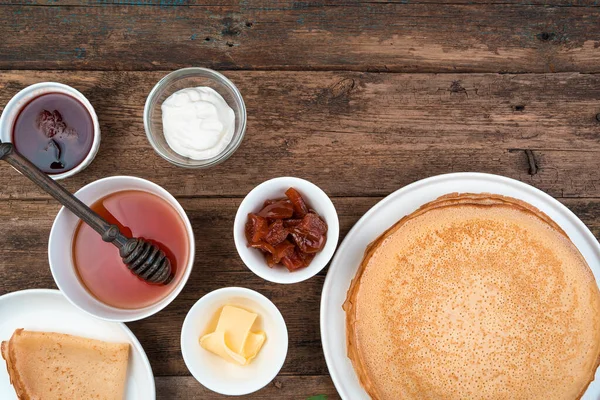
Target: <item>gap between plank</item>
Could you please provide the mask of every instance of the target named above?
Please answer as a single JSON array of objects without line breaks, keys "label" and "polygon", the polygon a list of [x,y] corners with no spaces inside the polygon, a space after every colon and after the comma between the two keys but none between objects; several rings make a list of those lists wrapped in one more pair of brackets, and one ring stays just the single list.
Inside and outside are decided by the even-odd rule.
[{"label": "gap between plank", "polygon": [[[600,4],[562,4],[528,3],[494,2],[483,2],[479,3],[467,2],[428,2],[400,0],[395,1],[391,0],[389,1],[359,1],[352,3],[324,4],[310,5],[305,8],[317,9],[326,7],[330,8],[353,7],[359,7],[362,5],[398,5],[402,6],[425,5],[455,6],[474,7],[497,6],[530,7],[559,8],[599,8]],[[67,4],[53,3],[41,4],[29,3],[25,2],[21,3],[0,3],[0,7],[5,6],[48,7],[60,7],[64,8],[87,7],[99,8],[120,6],[143,7],[178,8],[184,7],[213,8],[221,8],[229,6],[221,4],[169,4],[165,2],[147,3],[143,3],[131,1],[120,1],[112,3]],[[280,7],[277,11],[294,10],[294,7]],[[244,9],[261,11],[261,7],[250,7]]]},{"label": "gap between plank", "polygon": [[[413,75],[422,74],[448,75],[487,74],[510,75],[542,75],[571,74],[575,73],[583,75],[593,75],[600,74],[600,70],[596,71],[588,72],[573,70],[564,70],[553,72],[518,71],[503,71],[470,69],[463,69],[455,71],[447,69],[442,70],[430,69],[425,68],[421,70],[417,71],[412,70],[406,71],[401,68],[394,69],[386,66],[380,67],[374,66],[370,66],[366,68],[350,68],[347,66],[331,66],[299,68],[295,66],[288,68],[284,66],[275,67],[237,68],[234,66],[229,66],[222,69],[211,68],[223,72],[312,72],[317,73],[321,72],[352,73],[395,74]],[[41,72],[63,72],[67,71],[74,72],[155,72],[168,73],[180,68],[178,67],[171,70],[154,69],[150,68],[146,69],[109,69],[87,68],[83,66],[80,68],[68,66],[64,68],[38,68],[29,66],[19,67],[11,66],[7,68],[0,67],[0,72],[6,72],[15,71],[24,72],[28,71]],[[202,65],[200,66],[210,68],[211,66]]]},{"label": "gap between plank", "polygon": [[[246,197],[244,195],[172,195],[177,199],[217,200],[222,199],[225,200],[240,200]],[[61,205],[50,197],[30,197],[16,198],[12,198],[0,198],[0,203],[5,202],[13,202],[17,201],[30,202],[46,202],[50,205]],[[353,199],[357,200],[364,199],[383,199],[394,192],[386,194],[360,195],[346,195],[330,196],[330,199],[335,200],[344,200]],[[592,200],[600,201],[600,197],[594,196],[587,197],[585,196],[562,196],[558,197],[550,196],[557,200],[577,200],[594,201]]]},{"label": "gap between plank", "polygon": [[[297,373],[281,372],[276,376],[295,377],[309,378],[312,377],[318,378],[321,377],[330,377],[330,374],[327,373],[323,374],[301,374]],[[161,378],[182,377],[194,377],[190,374],[188,375],[155,375],[155,378]]]},{"label": "gap between plank", "polygon": [[[282,66],[274,68],[267,67],[249,68],[241,68],[229,67],[216,70],[223,73],[232,72],[305,72],[324,73],[329,72],[344,73],[383,74],[422,75],[554,75],[565,74],[596,75],[600,74],[600,70],[591,72],[574,71],[574,70],[551,72],[517,71],[496,71],[466,70],[455,71],[445,70],[431,70],[425,69],[418,71],[404,71],[401,69],[393,69],[387,68],[377,69],[373,67],[369,67],[365,69],[358,68],[352,69],[347,66],[338,68],[334,66],[300,68],[294,67],[287,68]],[[159,69],[107,69],[89,68],[91,69],[70,67],[60,68],[38,68],[27,66],[22,68],[18,67],[14,67],[6,68],[0,67],[0,72],[59,72],[141,72],[151,72],[168,74],[178,69],[167,70]]]}]

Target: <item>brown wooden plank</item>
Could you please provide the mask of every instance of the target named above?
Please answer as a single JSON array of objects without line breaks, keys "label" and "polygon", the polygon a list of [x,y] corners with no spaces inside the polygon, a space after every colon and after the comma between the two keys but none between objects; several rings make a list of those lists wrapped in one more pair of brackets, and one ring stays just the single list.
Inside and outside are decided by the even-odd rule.
[{"label": "brown wooden plank", "polygon": [[[327,400],[335,400],[340,398],[331,380],[328,376],[278,376],[273,382],[262,389],[250,395],[243,396],[244,399],[253,400],[304,400],[314,396],[325,395]],[[210,400],[215,399],[226,399],[232,397],[222,396],[210,391],[197,382],[193,377],[156,377],[157,399],[178,399],[182,400],[203,399]]]},{"label": "brown wooden plank", "polygon": [[[193,276],[179,296],[162,312],[146,320],[128,324],[139,339],[151,362],[155,375],[187,375],[188,371],[181,356],[180,343],[181,326],[188,311],[199,298],[210,291],[229,286],[247,287],[265,295],[279,308],[286,322],[289,336],[289,346],[286,361],[281,371],[282,375],[315,375],[328,374],[321,346],[319,324],[320,296],[324,279],[323,275],[314,277],[307,281],[291,286],[267,282],[256,276],[247,270],[242,272],[216,272],[205,271],[199,266],[193,272]],[[229,261],[225,259],[221,259],[220,265]]]},{"label": "brown wooden plank", "polygon": [[[319,303],[325,272],[305,282],[289,286],[270,283],[257,277],[245,267],[237,255],[231,234],[233,221],[240,199],[182,199],[182,204],[189,216],[195,231],[197,256],[193,272],[184,290],[172,304],[160,313],[146,320],[129,324],[146,350],[156,375],[177,375],[188,374],[181,355],[179,344],[180,330],[186,313],[196,301],[207,292],[226,286],[242,286],[257,290],[273,300],[280,309],[286,321],[289,333],[289,353],[281,374],[326,374],[327,370],[321,348],[319,329]],[[0,235],[3,239],[3,256],[0,262],[0,295],[17,290],[29,288],[55,287],[48,265],[46,248],[49,231],[58,207],[53,201],[16,201],[0,201]],[[335,199],[341,222],[341,228],[344,234],[363,212],[378,200],[369,198],[365,199]]]},{"label": "brown wooden plank", "polygon": [[[443,3],[456,4],[503,4],[520,5],[553,6],[576,7],[599,7],[600,5],[596,1],[582,0],[444,0]],[[397,2],[401,2],[404,0],[365,0],[365,2],[384,3],[384,4]],[[430,3],[439,4],[441,0],[414,0],[410,3]],[[51,0],[50,0],[45,4],[51,4]]]},{"label": "brown wooden plank", "polygon": [[[241,89],[248,107],[248,129],[242,146],[234,156],[221,165],[207,170],[189,170],[172,166],[153,152],[145,136],[142,121],[143,106],[148,92],[165,72],[57,72],[9,71],[0,73],[0,104],[5,104],[20,88],[35,82],[54,79],[82,90],[95,106],[101,122],[102,144],[97,158],[85,172],[63,182],[71,191],[104,176],[117,174],[134,175],[153,180],[178,196],[243,196],[262,180],[283,175],[296,175],[312,180],[332,196],[382,196],[413,181],[432,175],[456,171],[479,171],[501,174],[522,180],[559,197],[600,197],[600,172],[598,168],[600,121],[595,117],[600,111],[600,75],[582,74],[505,75],[489,74],[393,74],[330,72],[226,72]],[[48,198],[4,164],[0,180],[0,198]],[[531,149],[539,167],[535,175],[530,175],[525,149]]]},{"label": "brown wooden plank", "polygon": [[[182,205],[190,217],[196,236],[196,261],[193,272],[185,288],[175,301],[159,314],[145,320],[129,324],[146,350],[152,365],[155,375],[186,375],[187,371],[180,352],[179,342],[180,330],[187,311],[202,296],[212,290],[227,286],[242,286],[257,290],[272,299],[280,309],[288,326],[290,342],[288,357],[282,371],[282,375],[315,375],[328,374],[321,348],[319,329],[319,303],[325,272],[305,282],[293,285],[280,285],[267,282],[253,275],[239,259],[231,235],[232,226],[239,199],[181,199]],[[55,287],[48,265],[47,256],[47,239],[53,218],[59,207],[52,201],[0,200],[0,235],[3,239],[3,255],[0,261],[0,295],[14,291],[29,288]],[[340,217],[342,239],[350,228],[380,198],[333,198]],[[562,199],[590,228],[596,236],[600,239],[600,199]]]},{"label": "brown wooden plank", "polygon": [[[1,4],[20,5],[61,6],[95,6],[100,7],[125,5],[143,7],[147,6],[166,7],[219,7],[236,5],[239,1],[233,0],[213,0],[209,1],[185,0],[114,0],[110,1],[102,0],[63,0],[59,3],[55,0],[4,0]],[[442,3],[450,5],[455,4],[506,4],[522,6],[548,6],[581,7],[591,8],[600,6],[597,2],[586,0],[442,0],[411,0],[410,4],[426,4],[431,3],[438,4]],[[257,8],[267,9],[276,7],[281,8],[317,8],[325,6],[355,6],[359,4],[370,4],[374,3],[389,4],[399,3],[406,4],[407,0],[324,0],[298,1],[292,4],[287,0],[254,0],[247,5]]]},{"label": "brown wooden plank", "polygon": [[[3,257],[0,261],[4,261],[4,283],[6,290],[14,290],[29,277],[35,282],[39,279],[43,284],[50,284],[52,279],[47,268],[47,242],[52,223],[60,207],[54,200],[27,201],[15,200],[0,200],[0,235],[3,239]],[[207,273],[232,272],[247,272],[248,270],[239,258],[233,242],[232,230],[234,217],[241,199],[215,198],[205,199],[185,198],[180,200],[181,205],[185,209],[193,227],[196,240],[196,258],[195,269]],[[341,233],[345,234],[361,215],[381,198],[333,198],[339,215]],[[13,264],[31,265],[31,267],[11,270]]]},{"label": "brown wooden plank", "polygon": [[261,1],[192,7],[142,7],[126,5],[92,7],[59,5],[52,7],[3,5],[0,13],[1,69],[48,69],[155,70],[197,65],[220,69],[249,69],[338,70],[426,72],[598,72],[600,68],[600,20],[598,7],[552,7],[517,4],[448,4],[401,2],[326,2]]},{"label": "brown wooden plank", "polygon": [[[47,267],[47,241],[51,226],[60,206],[51,200],[30,201],[26,200],[1,200],[0,205],[0,235],[3,239],[3,262],[1,270],[4,274],[3,282],[0,286],[0,294],[4,292],[18,290],[20,284],[29,284],[33,287],[52,284],[52,278]],[[179,199],[193,226],[196,239],[196,254],[195,269],[206,273],[233,272],[241,273],[248,271],[238,256],[233,243],[232,232],[233,220],[241,199],[206,199]],[[382,198],[371,198],[333,198],[340,220],[341,238],[367,210]],[[600,199],[560,199],[567,206],[581,218],[596,236],[600,239]],[[15,265],[27,265],[27,268],[11,268]],[[32,283],[27,282],[28,277]]]}]

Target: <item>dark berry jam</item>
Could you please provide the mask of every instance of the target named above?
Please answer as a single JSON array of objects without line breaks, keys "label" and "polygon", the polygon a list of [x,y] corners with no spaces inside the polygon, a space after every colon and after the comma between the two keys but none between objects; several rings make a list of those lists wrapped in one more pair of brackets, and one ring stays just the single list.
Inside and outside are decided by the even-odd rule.
[{"label": "dark berry jam", "polygon": [[12,141],[17,150],[43,171],[49,174],[57,174],[69,171],[77,166],[84,160],[91,150],[94,136],[94,129],[92,117],[83,104],[69,95],[61,93],[47,93],[33,99],[23,107],[17,117],[13,126]]}]

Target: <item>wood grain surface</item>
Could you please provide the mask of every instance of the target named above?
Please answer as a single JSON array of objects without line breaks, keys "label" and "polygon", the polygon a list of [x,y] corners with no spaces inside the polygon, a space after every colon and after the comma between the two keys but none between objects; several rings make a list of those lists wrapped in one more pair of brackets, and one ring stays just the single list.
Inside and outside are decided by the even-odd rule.
[{"label": "wood grain surface", "polygon": [[[300,176],[317,184],[331,196],[340,216],[341,239],[365,212],[387,194],[416,180],[447,172],[474,171],[500,174],[526,182],[558,198],[584,221],[598,239],[600,232],[600,5],[596,0],[346,0],[342,1],[216,0],[200,2],[188,0],[32,0],[26,1],[0,0],[0,110],[17,91],[35,82],[58,81],[80,89],[93,104],[100,119],[103,143],[95,160],[84,172],[62,182],[71,191],[107,175],[134,175],[154,181],[176,195],[189,216],[196,236],[196,258],[193,272],[184,290],[170,306],[151,318],[128,324],[144,346],[156,377],[158,399],[222,399],[191,378],[180,354],[179,333],[188,309],[205,293],[224,286],[245,286],[266,294],[280,309],[288,325],[290,344],[287,360],[276,380],[247,399],[303,399],[322,394],[330,400],[338,398],[322,354],[319,329],[319,302],[326,270],[306,282],[289,286],[268,283],[252,274],[239,259],[232,239],[232,224],[237,207],[247,192],[266,179],[285,175]],[[173,69],[192,65],[219,69],[240,88],[248,109],[248,128],[241,148],[223,164],[205,171],[176,168],[158,156],[147,142],[143,126],[144,101],[156,82]],[[0,295],[21,289],[55,287],[47,262],[47,239],[59,205],[5,164],[0,164],[0,234],[3,252],[0,261]]]},{"label": "wood grain surface", "polygon": [[[325,376],[280,376],[263,389],[253,394],[247,396],[243,396],[244,399],[254,400],[305,399],[315,396],[315,394],[326,396],[326,400],[333,400],[340,399],[329,377]],[[162,399],[194,400],[201,399],[231,399],[231,397],[217,395],[197,383],[193,377],[158,377],[156,380],[157,394],[157,398]]]},{"label": "wood grain surface", "polygon": [[[320,343],[319,324],[319,300],[326,270],[307,281],[289,286],[269,283],[253,275],[238,258],[233,241],[232,230],[235,213],[241,199],[203,198],[183,198],[180,203],[190,218],[196,239],[196,258],[193,272],[185,288],[172,304],[158,314],[145,320],[129,324],[148,354],[155,374],[159,376],[186,375],[187,371],[180,353],[179,339],[181,326],[188,310],[201,296],[212,290],[227,286],[245,286],[265,294],[280,308],[288,326],[290,347],[282,375],[318,375],[327,374]],[[0,210],[0,235],[3,239],[3,258],[0,264],[1,287],[6,293],[26,287],[55,287],[47,262],[47,240],[52,221],[60,207],[53,200],[8,200]],[[332,198],[339,215],[342,238],[360,217],[382,198],[376,197]],[[596,236],[600,238],[600,199],[559,199],[568,207],[577,214]]]},{"label": "wood grain surface", "polygon": [[[35,82],[54,80],[70,84],[83,92],[91,101],[100,117],[102,144],[98,156],[86,172],[66,181],[65,185],[72,190],[106,175],[122,174],[139,176],[156,182],[177,196],[218,196],[241,197],[263,180],[282,175],[300,176],[312,181],[334,196],[383,196],[413,181],[436,174],[461,171],[492,172],[522,180],[558,197],[600,197],[600,170],[593,165],[600,156],[599,121],[596,116],[600,111],[600,75],[571,73],[510,75],[504,74],[393,74],[338,72],[225,72],[239,87],[248,106],[248,129],[242,146],[225,164],[206,170],[188,170],[173,166],[154,153],[144,134],[143,108],[148,93],[165,72],[64,72],[0,71],[0,104],[4,104],[20,89]],[[0,178],[2,198],[48,198],[45,194],[13,171],[8,170]],[[531,172],[526,149],[538,167]]]},{"label": "wood grain surface", "polygon": [[330,70],[430,72],[600,72],[600,9],[594,1],[578,2],[577,6],[567,7],[565,1],[529,2],[514,1],[492,4],[396,1],[241,1],[199,2],[194,6],[185,5],[191,2],[141,0],[131,5],[108,5],[100,1],[84,6],[47,2],[42,5],[4,6],[0,15],[0,36],[3,41],[0,68],[115,70],[162,70],[200,64],[214,69]]}]

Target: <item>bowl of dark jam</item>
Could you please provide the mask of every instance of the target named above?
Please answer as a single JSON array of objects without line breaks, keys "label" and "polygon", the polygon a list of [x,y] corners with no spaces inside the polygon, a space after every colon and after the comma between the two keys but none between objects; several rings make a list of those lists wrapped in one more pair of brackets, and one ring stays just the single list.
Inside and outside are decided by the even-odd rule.
[{"label": "bowl of dark jam", "polygon": [[94,108],[84,95],[70,86],[53,82],[42,82],[27,87],[15,95],[7,104],[0,118],[0,141],[13,143],[17,151],[54,179],[61,179],[74,175],[89,165],[97,153],[100,143],[100,131],[97,117]]}]

